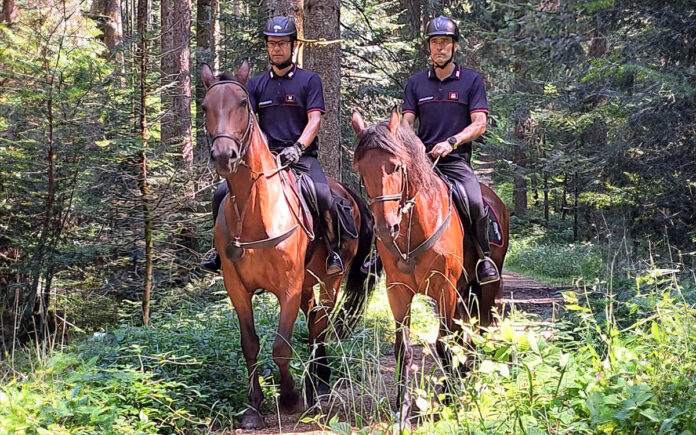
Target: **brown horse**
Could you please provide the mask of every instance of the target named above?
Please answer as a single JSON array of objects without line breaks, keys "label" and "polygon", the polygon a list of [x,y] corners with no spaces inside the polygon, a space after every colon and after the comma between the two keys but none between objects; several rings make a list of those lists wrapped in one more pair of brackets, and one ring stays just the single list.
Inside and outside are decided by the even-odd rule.
[{"label": "brown horse", "polygon": [[[501,281],[481,287],[475,280],[475,267],[478,257],[473,241],[466,239],[463,225],[458,217],[446,184],[436,175],[422,143],[410,128],[400,128],[398,111],[394,108],[389,121],[367,127],[358,111],[353,111],[352,124],[358,139],[358,145],[354,154],[354,167],[363,179],[375,219],[378,250],[383,262],[389,301],[398,331],[395,342],[395,354],[400,367],[397,377],[399,388],[399,397],[403,397],[400,419],[407,424],[412,402],[407,386],[412,358],[412,351],[409,335],[411,301],[416,293],[423,294],[435,299],[440,319],[439,337],[461,328],[453,320],[458,319],[466,322],[475,317],[483,327],[491,324],[493,317],[491,312],[502,285]],[[508,244],[508,210],[492,190],[482,184],[483,196],[500,218],[503,235],[502,247],[492,246],[491,257],[501,271]],[[449,355],[441,340],[437,341],[437,350],[444,363],[449,365]]]},{"label": "brown horse", "polygon": [[[202,68],[201,77],[207,89],[203,104],[206,117],[206,126],[211,142],[211,156],[218,173],[227,180],[230,192],[221,205],[214,232],[215,245],[221,256],[224,284],[239,319],[242,347],[248,370],[249,392],[249,407],[242,417],[241,426],[245,428],[257,428],[263,425],[261,406],[263,396],[256,367],[259,345],[253,319],[252,300],[255,290],[262,289],[275,294],[279,301],[280,315],[277,333],[273,346],[273,358],[280,372],[280,406],[282,411],[290,413],[303,409],[303,404],[289,369],[292,356],[291,335],[300,307],[308,318],[310,348],[315,350],[305,381],[307,402],[312,403],[316,394],[328,392],[330,372],[324,345],[329,329],[330,313],[335,307],[344,275],[327,276],[324,261],[327,255],[325,244],[311,239],[311,232],[303,222],[299,198],[289,186],[289,180],[269,149],[252,111],[245,86],[249,75],[249,66],[246,60],[232,76],[225,74],[217,78],[206,64]],[[358,320],[374,284],[374,277],[360,271],[360,267],[369,252],[372,240],[372,216],[365,203],[357,195],[330,179],[332,193],[352,203],[352,214],[360,233],[358,239],[345,238],[340,252],[348,274],[338,325],[340,335]],[[319,297],[315,298],[313,286],[320,283]]]}]

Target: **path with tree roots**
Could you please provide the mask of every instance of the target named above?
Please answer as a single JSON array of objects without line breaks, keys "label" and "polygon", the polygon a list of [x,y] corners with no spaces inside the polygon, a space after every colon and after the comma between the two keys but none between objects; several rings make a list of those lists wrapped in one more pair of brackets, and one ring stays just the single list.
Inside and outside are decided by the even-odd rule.
[{"label": "path with tree roots", "polygon": [[[532,315],[532,323],[543,324],[555,321],[557,311],[562,307],[563,300],[561,293],[565,288],[538,282],[534,280],[504,269],[502,274],[504,285],[503,291],[497,305],[505,317],[516,311]],[[306,423],[298,423],[301,415],[266,415],[266,428],[255,431],[230,430],[221,432],[225,434],[253,434],[273,434],[277,433],[290,434],[329,434],[334,432],[320,429],[316,424]],[[434,343],[424,342],[418,342],[414,341],[413,372],[417,377],[419,373],[431,373],[436,363],[434,357]],[[396,402],[394,381],[396,364],[392,353],[379,359],[379,364],[384,390],[389,396],[389,401],[392,409],[396,409]],[[491,176],[494,163],[484,155],[482,161],[476,162],[478,176],[482,182],[491,185]],[[342,421],[347,420],[342,412],[329,411],[329,415],[337,413]],[[347,391],[343,393],[339,387],[338,395],[346,397],[350,396]],[[366,402],[366,408],[371,407]]]}]

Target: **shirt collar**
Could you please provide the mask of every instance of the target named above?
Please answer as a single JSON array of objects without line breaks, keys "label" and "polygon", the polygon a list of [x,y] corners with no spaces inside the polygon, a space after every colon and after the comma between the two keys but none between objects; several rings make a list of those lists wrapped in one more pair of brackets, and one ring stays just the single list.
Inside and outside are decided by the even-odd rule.
[{"label": "shirt collar", "polygon": [[272,67],[269,71],[270,78],[273,79],[277,78],[280,79],[284,78],[289,80],[293,78],[294,77],[296,73],[297,65],[293,64],[289,71],[284,75],[282,76],[277,76]]},{"label": "shirt collar", "polygon": [[[461,66],[455,63],[455,67],[451,75],[442,80],[443,82],[451,79],[452,80],[456,79],[457,80],[461,79]],[[428,70],[428,76],[427,74],[428,79],[435,80],[439,80],[436,74],[434,69],[434,65],[431,65]]]}]

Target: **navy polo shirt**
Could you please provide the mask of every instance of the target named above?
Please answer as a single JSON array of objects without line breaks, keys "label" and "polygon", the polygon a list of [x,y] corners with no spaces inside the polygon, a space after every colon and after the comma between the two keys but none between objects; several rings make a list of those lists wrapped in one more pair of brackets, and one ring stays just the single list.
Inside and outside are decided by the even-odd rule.
[{"label": "navy polo shirt", "polygon": [[[452,74],[441,81],[435,73],[433,67],[413,75],[409,80],[406,87],[402,113],[414,113],[419,120],[418,136],[425,145],[427,153],[438,143],[443,141],[461,131],[471,123],[471,113],[480,112],[488,113],[488,109],[484,83],[479,73],[456,64]],[[454,157],[460,155],[470,159],[471,153],[471,142],[459,145],[450,155]]]},{"label": "navy polo shirt", "polygon": [[[308,122],[308,113],[314,111],[325,112],[325,108],[321,80],[316,73],[299,68],[295,64],[284,76],[278,76],[272,69],[251,78],[247,84],[251,107],[258,114],[260,127],[267,137],[270,149],[274,151],[294,144],[299,138]],[[313,143],[308,145],[306,154],[316,155],[318,150],[316,138]]]}]

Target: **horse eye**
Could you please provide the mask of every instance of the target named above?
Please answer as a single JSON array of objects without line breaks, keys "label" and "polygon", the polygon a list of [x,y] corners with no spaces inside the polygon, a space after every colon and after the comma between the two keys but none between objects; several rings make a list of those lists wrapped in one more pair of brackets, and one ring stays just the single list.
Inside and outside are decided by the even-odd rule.
[{"label": "horse eye", "polygon": [[248,99],[242,99],[240,102],[240,106],[245,107],[248,105]]}]

